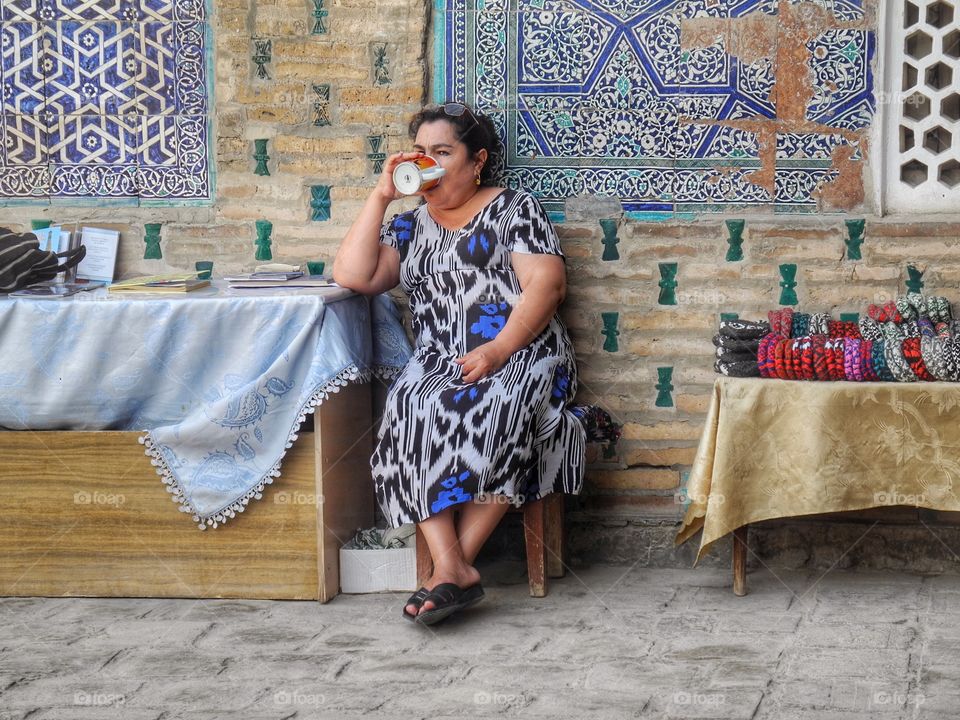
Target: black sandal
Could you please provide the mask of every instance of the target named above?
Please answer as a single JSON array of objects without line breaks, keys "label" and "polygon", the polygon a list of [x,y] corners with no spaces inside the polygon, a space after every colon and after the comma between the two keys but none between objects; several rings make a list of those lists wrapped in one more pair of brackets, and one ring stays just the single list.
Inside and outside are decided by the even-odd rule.
[{"label": "black sandal", "polygon": [[424,625],[432,625],[482,600],[484,596],[484,592],[480,582],[465,589],[453,583],[443,583],[438,585],[424,598],[424,603],[428,600],[434,603],[434,608],[421,612],[416,616],[415,621]]},{"label": "black sandal", "polygon": [[408,613],[406,607],[411,604],[415,605],[418,611],[429,594],[430,592],[426,587],[422,587],[408,598],[403,607],[402,614],[404,618],[412,622],[415,622],[417,615]]}]

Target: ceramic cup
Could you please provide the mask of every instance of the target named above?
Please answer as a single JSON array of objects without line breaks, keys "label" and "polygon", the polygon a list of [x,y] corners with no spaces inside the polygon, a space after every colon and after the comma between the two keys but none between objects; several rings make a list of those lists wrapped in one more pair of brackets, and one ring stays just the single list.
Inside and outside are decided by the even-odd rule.
[{"label": "ceramic cup", "polygon": [[415,160],[406,161],[397,165],[393,173],[393,181],[396,188],[401,194],[410,195],[436,187],[445,171],[433,157],[424,156]]},{"label": "ceramic cup", "polygon": [[213,261],[197,261],[195,264],[195,268],[198,274],[198,279],[210,279],[212,275]]},{"label": "ceramic cup", "polygon": [[325,261],[318,261],[314,262],[312,261],[306,263],[310,275],[322,275],[324,271],[325,267]]}]

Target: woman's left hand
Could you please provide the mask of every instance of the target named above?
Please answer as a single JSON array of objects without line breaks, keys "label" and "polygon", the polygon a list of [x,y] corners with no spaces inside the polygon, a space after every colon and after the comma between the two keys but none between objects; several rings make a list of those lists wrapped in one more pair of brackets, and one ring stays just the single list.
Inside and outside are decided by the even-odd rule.
[{"label": "woman's left hand", "polygon": [[510,355],[493,340],[477,347],[463,356],[454,361],[462,367],[462,380],[466,383],[475,382],[498,370],[505,364]]}]

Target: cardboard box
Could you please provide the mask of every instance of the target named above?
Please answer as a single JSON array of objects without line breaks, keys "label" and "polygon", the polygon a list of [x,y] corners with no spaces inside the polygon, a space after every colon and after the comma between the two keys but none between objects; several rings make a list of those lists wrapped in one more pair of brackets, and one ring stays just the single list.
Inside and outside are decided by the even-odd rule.
[{"label": "cardboard box", "polygon": [[396,549],[351,549],[341,548],[340,553],[340,576],[341,592],[350,594],[416,590],[416,550],[413,546]]}]

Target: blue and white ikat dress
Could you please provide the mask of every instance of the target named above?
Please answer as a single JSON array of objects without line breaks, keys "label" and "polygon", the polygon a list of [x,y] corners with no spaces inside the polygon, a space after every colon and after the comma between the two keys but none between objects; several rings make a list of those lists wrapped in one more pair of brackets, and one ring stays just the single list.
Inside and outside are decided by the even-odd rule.
[{"label": "blue and white ikat dress", "polygon": [[539,202],[531,195],[507,189],[458,231],[447,230],[434,221],[424,205],[393,218],[381,230],[381,242],[397,249],[401,257],[400,282],[408,297],[417,343],[412,358],[391,387],[371,463],[378,501],[392,526],[421,521],[449,507],[488,495],[504,495],[517,505],[555,492],[580,493],[585,463],[585,434],[581,422],[568,410],[578,387],[573,347],[558,315],[532,343],[513,354],[501,369],[475,383],[463,383],[461,367],[453,361],[497,336],[522,291],[511,263],[511,253],[563,255],[558,237]]}]

